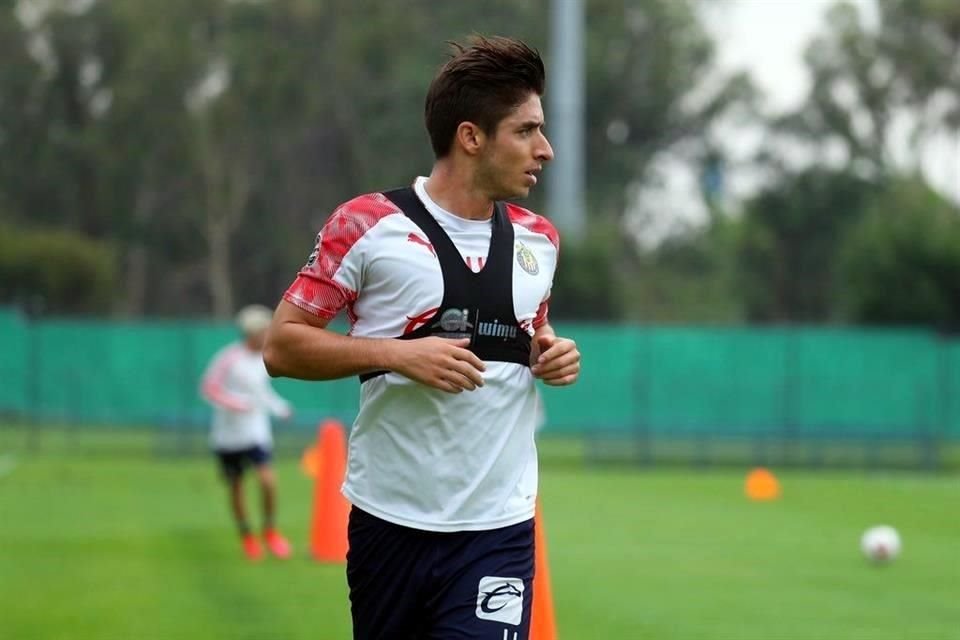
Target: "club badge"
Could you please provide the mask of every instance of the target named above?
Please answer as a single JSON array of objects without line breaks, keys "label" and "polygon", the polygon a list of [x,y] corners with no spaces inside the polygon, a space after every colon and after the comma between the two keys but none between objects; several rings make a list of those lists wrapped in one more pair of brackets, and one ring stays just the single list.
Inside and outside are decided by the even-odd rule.
[{"label": "club badge", "polygon": [[533,252],[521,242],[516,242],[516,256],[519,266],[530,275],[537,275],[539,271],[538,263]]}]

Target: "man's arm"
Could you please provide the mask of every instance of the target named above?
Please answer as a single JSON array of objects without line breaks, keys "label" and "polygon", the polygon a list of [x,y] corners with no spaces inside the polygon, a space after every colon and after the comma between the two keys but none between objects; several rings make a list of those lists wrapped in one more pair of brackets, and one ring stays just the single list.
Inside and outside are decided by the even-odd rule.
[{"label": "man's arm", "polygon": [[229,391],[224,383],[230,369],[236,361],[237,353],[236,349],[224,349],[219,352],[211,362],[203,376],[200,388],[202,397],[212,405],[220,408],[239,413],[247,412],[252,408],[249,399]]},{"label": "man's arm", "polygon": [[398,340],[387,338],[363,338],[342,335],[327,329],[328,320],[313,315],[283,299],[275,312],[263,352],[264,362],[270,375],[310,380],[327,380],[348,377],[374,371],[393,371],[418,382],[448,392],[457,393],[484,385],[481,373],[485,368],[483,362],[466,348],[470,339],[452,340],[434,337],[411,340]]}]

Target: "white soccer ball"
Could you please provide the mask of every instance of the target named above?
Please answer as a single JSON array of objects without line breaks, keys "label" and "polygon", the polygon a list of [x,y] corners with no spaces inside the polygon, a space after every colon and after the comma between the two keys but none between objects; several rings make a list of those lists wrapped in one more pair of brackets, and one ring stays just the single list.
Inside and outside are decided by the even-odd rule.
[{"label": "white soccer ball", "polygon": [[900,536],[895,528],[885,525],[879,525],[867,529],[861,538],[861,549],[864,555],[871,561],[877,563],[886,563],[895,559],[901,551],[902,546]]}]

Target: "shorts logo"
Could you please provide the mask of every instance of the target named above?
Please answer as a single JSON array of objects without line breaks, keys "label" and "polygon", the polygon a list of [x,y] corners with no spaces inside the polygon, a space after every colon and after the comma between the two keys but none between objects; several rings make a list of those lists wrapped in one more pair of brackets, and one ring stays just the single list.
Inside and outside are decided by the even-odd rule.
[{"label": "shorts logo", "polygon": [[523,609],[523,597],[524,585],[522,579],[502,577],[487,576],[480,579],[477,599],[476,616],[480,619],[489,620],[514,625],[520,625]]},{"label": "shorts logo", "polygon": [[533,252],[521,242],[516,242],[516,256],[519,266],[530,275],[537,275],[539,272],[539,268],[537,260]]}]

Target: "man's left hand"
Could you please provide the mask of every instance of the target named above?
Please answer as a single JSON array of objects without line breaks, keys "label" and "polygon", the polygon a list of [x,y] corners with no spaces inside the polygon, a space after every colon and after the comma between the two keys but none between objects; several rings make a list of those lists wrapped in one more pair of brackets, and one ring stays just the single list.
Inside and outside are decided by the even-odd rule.
[{"label": "man's left hand", "polygon": [[536,337],[539,355],[531,370],[535,377],[552,386],[563,386],[573,384],[579,377],[581,356],[573,340],[549,335],[542,335]]}]

